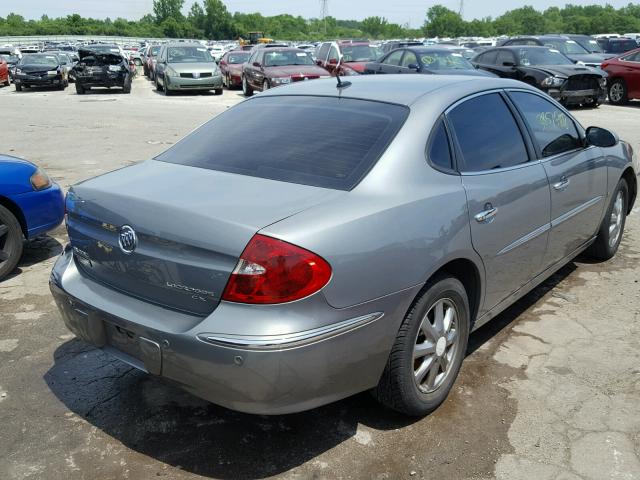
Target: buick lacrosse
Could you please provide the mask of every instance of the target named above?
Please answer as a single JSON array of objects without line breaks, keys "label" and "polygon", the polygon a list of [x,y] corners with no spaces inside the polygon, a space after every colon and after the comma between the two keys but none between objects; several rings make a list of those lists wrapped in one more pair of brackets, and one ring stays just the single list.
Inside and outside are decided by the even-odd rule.
[{"label": "buick lacrosse", "polygon": [[630,145],[600,127],[583,128],[562,106],[532,86],[513,80],[480,77],[407,75],[358,77],[302,82],[267,91],[220,114],[156,158],[74,185],[66,197],[66,222],[70,241],[52,271],[50,286],[66,326],[81,339],[150,374],[166,378],[194,394],[231,409],[259,414],[280,414],[307,410],[369,389],[386,406],[409,415],[424,415],[435,409],[451,390],[466,352],[468,335],[584,251],[598,260],[614,256],[636,196],[639,165]]}]

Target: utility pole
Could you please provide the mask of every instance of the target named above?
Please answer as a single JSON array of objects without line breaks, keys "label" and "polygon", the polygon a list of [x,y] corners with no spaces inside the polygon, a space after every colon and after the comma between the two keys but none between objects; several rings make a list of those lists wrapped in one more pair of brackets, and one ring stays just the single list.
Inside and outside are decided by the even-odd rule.
[{"label": "utility pole", "polygon": [[326,18],[328,15],[328,0],[320,0],[321,16],[322,21],[323,19],[324,25],[324,29],[325,37],[327,34],[327,23]]},{"label": "utility pole", "polygon": [[459,10],[458,12],[460,17],[462,18],[464,11],[464,0],[460,0],[459,5]]}]

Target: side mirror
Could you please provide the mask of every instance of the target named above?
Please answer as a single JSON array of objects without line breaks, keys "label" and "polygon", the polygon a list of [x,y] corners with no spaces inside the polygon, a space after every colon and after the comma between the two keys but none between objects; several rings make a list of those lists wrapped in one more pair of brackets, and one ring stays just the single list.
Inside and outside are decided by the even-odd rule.
[{"label": "side mirror", "polygon": [[258,62],[254,62],[251,64],[255,67],[256,67],[260,68],[261,66],[262,65]]},{"label": "side mirror", "polygon": [[419,70],[419,66],[416,64],[413,63],[408,65],[408,69],[417,71]]},{"label": "side mirror", "polygon": [[332,65],[337,65],[338,63],[338,59],[336,58],[333,58],[329,59],[329,64]]},{"label": "side mirror", "polygon": [[503,66],[508,67],[514,67],[516,66],[514,62],[510,61],[505,61],[504,63],[503,61]]},{"label": "side mirror", "polygon": [[609,147],[615,146],[619,141],[618,136],[614,133],[606,129],[599,127],[592,126],[588,128],[587,127],[585,140],[586,146]]}]

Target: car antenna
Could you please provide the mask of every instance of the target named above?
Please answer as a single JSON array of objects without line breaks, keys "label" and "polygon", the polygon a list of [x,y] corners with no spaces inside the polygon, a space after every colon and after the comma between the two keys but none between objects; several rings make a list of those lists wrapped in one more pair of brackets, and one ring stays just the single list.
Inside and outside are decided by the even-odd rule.
[{"label": "car antenna", "polygon": [[338,72],[336,72],[337,86],[338,89],[341,89],[346,88],[352,85],[353,84],[349,81],[342,81]]}]

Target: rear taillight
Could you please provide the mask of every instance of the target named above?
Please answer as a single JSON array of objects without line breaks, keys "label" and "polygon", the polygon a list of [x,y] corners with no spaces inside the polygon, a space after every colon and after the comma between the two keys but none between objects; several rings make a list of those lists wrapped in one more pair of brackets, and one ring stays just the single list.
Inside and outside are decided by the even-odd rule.
[{"label": "rear taillight", "polygon": [[324,259],[309,251],[275,238],[257,234],[250,241],[244,250],[229,280],[222,296],[223,300],[242,303],[259,304],[272,304],[288,302],[300,299],[315,293],[325,286],[331,277],[331,267]]}]

